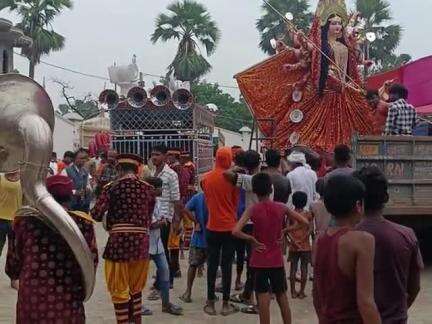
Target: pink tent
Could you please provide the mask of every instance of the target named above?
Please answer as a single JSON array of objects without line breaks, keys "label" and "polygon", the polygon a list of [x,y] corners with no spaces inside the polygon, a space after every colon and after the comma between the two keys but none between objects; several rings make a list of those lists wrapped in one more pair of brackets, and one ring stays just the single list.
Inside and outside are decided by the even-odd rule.
[{"label": "pink tent", "polygon": [[419,114],[432,114],[432,56],[429,56],[405,65],[395,70],[375,75],[368,79],[367,84],[368,89],[377,89],[381,87],[385,81],[395,79],[395,81],[403,84],[409,89],[409,96],[408,101],[416,107],[417,107]]}]

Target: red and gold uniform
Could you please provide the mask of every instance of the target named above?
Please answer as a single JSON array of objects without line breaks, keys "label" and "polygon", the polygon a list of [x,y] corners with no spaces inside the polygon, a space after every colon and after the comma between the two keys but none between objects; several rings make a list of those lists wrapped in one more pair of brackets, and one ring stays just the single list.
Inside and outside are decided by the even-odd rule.
[{"label": "red and gold uniform", "polygon": [[[141,323],[141,310],[142,298],[141,293],[146,283],[149,260],[149,229],[151,222],[153,209],[155,204],[155,195],[153,187],[145,182],[140,180],[137,175],[129,174],[107,185],[103,190],[91,214],[96,221],[102,221],[106,212],[106,227],[109,232],[109,238],[103,256],[105,260],[105,273],[108,291],[110,292],[115,309],[118,323]],[[118,160],[119,164],[132,162],[135,157],[128,155],[119,155]]]},{"label": "red and gold uniform", "polygon": [[[72,251],[62,236],[38,219],[40,211],[27,207],[18,211],[15,218],[11,240],[9,247],[6,265],[6,273],[13,280],[19,280],[19,288],[16,312],[17,324],[56,323],[85,324],[85,312],[83,304],[84,294],[81,271]],[[94,257],[95,269],[98,261],[98,255],[92,219],[86,214],[82,212],[68,212],[81,231]]]}]

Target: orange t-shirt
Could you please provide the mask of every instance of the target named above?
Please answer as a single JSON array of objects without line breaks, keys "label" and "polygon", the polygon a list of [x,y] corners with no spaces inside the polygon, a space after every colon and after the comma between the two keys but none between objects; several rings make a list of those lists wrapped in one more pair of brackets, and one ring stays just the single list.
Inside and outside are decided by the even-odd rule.
[{"label": "orange t-shirt", "polygon": [[[294,252],[307,251],[311,251],[310,235],[311,233],[311,225],[307,225],[301,224],[301,225],[296,221],[294,219],[290,225],[298,226],[297,229],[289,231],[289,233],[294,243],[290,248],[290,251]],[[306,211],[302,211],[304,212],[299,212],[311,223],[313,217],[311,213]]]},{"label": "orange t-shirt", "polygon": [[230,148],[223,147],[217,151],[216,158],[216,168],[205,175],[201,183],[209,213],[209,217],[207,225],[207,229],[211,231],[222,232],[232,231],[237,221],[237,208],[239,200],[239,189],[228,181],[223,175],[223,172],[231,166],[232,159],[231,150]]}]

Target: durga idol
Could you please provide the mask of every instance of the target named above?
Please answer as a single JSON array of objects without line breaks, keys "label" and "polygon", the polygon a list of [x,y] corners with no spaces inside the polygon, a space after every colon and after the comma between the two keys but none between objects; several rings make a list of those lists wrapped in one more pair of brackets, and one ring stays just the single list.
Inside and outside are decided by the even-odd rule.
[{"label": "durga idol", "polygon": [[[357,19],[356,15],[348,16],[346,5],[343,0],[320,0],[308,37],[296,30],[291,32],[294,46],[288,47],[280,41],[277,42],[277,54],[269,59],[236,76],[241,91],[265,135],[273,139],[273,145],[282,148],[296,144],[302,144],[320,151],[330,152],[338,144],[349,144],[353,133],[367,134],[372,132],[372,121],[369,109],[361,87],[362,81],[359,70],[360,65],[370,63],[364,61],[360,48],[356,30],[353,26]],[[273,125],[269,125],[268,120],[273,120]]]}]

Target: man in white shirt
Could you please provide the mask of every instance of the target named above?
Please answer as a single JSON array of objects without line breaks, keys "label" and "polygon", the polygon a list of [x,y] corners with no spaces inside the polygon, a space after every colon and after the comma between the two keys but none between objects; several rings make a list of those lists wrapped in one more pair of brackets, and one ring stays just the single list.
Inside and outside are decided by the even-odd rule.
[{"label": "man in white shirt", "polygon": [[174,232],[178,230],[181,219],[181,214],[182,206],[180,200],[180,194],[178,176],[176,172],[169,167],[166,161],[167,148],[163,145],[159,145],[152,147],[151,159],[154,166],[151,176],[160,178],[163,183],[161,196],[156,198],[159,203],[161,215],[167,220],[166,224],[160,228],[162,240],[170,268],[170,284],[172,287],[175,273],[177,271],[175,262],[171,259],[168,247],[168,244],[171,232]]},{"label": "man in white shirt", "polygon": [[[171,303],[169,294],[170,284],[170,271],[164,248],[162,241],[160,228],[166,225],[166,220],[161,213],[160,205],[161,201],[157,198],[152,217],[152,223],[150,227],[149,250],[150,257],[156,265],[157,271],[157,277],[155,286],[156,290],[154,290],[158,295],[160,294],[162,301],[162,311],[174,315],[182,315],[182,308]],[[159,178],[147,178],[147,182],[155,188],[156,197],[160,197],[162,194],[163,181]],[[143,306],[142,309],[142,315],[147,316],[153,314],[151,310]]]},{"label": "man in white shirt", "polygon": [[316,189],[316,183],[318,179],[316,173],[310,167],[306,162],[306,158],[304,153],[293,151],[288,157],[288,162],[290,166],[291,171],[288,173],[287,177],[290,182],[292,193],[289,200],[289,205],[292,205],[292,194],[298,191],[301,191],[306,193],[308,197],[308,201],[305,209],[309,210],[312,202],[317,198]]}]

